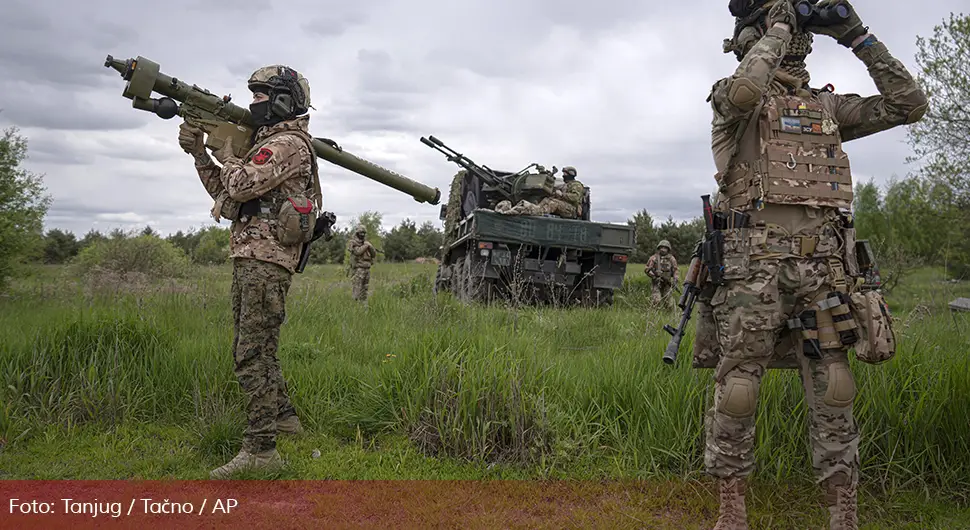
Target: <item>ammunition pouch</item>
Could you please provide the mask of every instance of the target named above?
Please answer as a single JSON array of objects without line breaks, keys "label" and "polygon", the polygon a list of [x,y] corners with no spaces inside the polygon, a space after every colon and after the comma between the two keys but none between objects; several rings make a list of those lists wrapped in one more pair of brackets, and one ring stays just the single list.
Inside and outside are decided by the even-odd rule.
[{"label": "ammunition pouch", "polygon": [[301,193],[286,196],[274,191],[262,197],[242,203],[239,209],[237,220],[245,222],[252,218],[257,218],[276,222],[275,235],[279,244],[283,246],[292,246],[311,242],[314,235],[314,230],[318,217],[318,212],[316,206],[305,194]]},{"label": "ammunition pouch", "polygon": [[834,256],[841,257],[839,253],[840,240],[835,228],[829,225],[823,226],[816,234],[791,234],[783,228],[771,223],[752,227],[751,244],[752,259],[761,259],[790,257],[815,258],[829,258]]},{"label": "ammunition pouch", "polygon": [[277,239],[282,246],[289,246],[311,242],[318,213],[316,207],[310,199],[303,194],[298,194],[293,196],[288,196],[280,205],[277,216]]},{"label": "ammunition pouch", "polygon": [[728,280],[734,280],[743,279],[748,276],[750,266],[751,246],[751,235],[748,228],[738,228],[723,232],[724,236],[723,241],[723,251],[722,255],[723,265],[723,279]]},{"label": "ammunition pouch", "polygon": [[856,240],[855,229],[850,227],[843,230],[844,247],[843,252],[843,262],[845,266],[845,272],[848,277],[852,279],[858,278],[862,276],[856,248]]},{"label": "ammunition pouch", "polygon": [[856,292],[851,295],[852,308],[855,320],[859,323],[861,339],[855,344],[855,355],[858,360],[870,364],[880,364],[893,358],[896,352],[896,342],[891,314],[881,293],[874,291]]},{"label": "ammunition pouch", "polygon": [[230,198],[227,191],[223,190],[218,196],[210,213],[213,218],[217,220],[221,218],[227,219],[231,221],[239,220],[242,204]]},{"label": "ammunition pouch", "polygon": [[856,344],[859,340],[858,325],[852,314],[853,305],[848,295],[834,290],[814,305],[815,309],[806,309],[795,318],[787,321],[788,329],[799,330],[802,341],[802,352],[805,357],[814,360],[821,360],[823,350],[840,350]]}]

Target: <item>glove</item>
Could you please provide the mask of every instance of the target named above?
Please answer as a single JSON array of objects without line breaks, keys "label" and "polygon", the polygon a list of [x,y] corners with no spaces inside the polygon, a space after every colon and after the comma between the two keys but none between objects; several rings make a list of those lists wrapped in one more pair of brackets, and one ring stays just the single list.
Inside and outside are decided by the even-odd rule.
[{"label": "glove", "polygon": [[205,153],[204,142],[203,136],[204,132],[200,129],[192,126],[185,122],[179,126],[179,144],[183,151],[191,155],[199,155]]},{"label": "glove", "polygon": [[840,21],[835,24],[829,25],[816,25],[820,21],[816,16],[809,20],[804,29],[812,33],[822,35],[827,35],[833,38],[841,45],[848,48],[855,39],[867,33],[869,29],[864,26],[855,9],[845,0],[820,0],[816,5],[816,10],[820,11],[828,7],[834,7],[841,4],[848,8],[849,14],[848,19],[835,19]]},{"label": "glove", "polygon": [[789,25],[790,32],[794,34],[797,30],[798,23],[795,8],[790,0],[776,0],[774,4],[769,11],[766,17],[766,24],[769,29],[777,23],[783,23]]},{"label": "glove", "polygon": [[224,164],[229,159],[235,157],[232,147],[232,137],[227,137],[224,142],[223,147],[213,152],[213,156],[220,164]]}]

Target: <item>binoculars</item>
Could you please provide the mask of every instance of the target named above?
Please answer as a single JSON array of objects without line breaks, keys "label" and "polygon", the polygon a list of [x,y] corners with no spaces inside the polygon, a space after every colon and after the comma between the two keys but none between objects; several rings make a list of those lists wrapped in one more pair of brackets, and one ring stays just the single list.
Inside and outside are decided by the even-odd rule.
[{"label": "binoculars", "polygon": [[798,0],[794,4],[794,6],[800,27],[809,26],[826,26],[836,24],[848,19],[851,13],[849,6],[842,2],[840,2],[820,8],[816,4],[818,0]]}]

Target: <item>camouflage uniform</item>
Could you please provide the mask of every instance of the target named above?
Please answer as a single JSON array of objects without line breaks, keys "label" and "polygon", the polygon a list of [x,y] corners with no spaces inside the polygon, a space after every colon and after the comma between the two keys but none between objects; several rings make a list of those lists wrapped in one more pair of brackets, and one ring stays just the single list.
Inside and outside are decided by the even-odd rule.
[{"label": "camouflage uniform", "polygon": [[645,273],[652,278],[652,286],[651,301],[654,306],[668,308],[674,307],[671,295],[674,286],[678,280],[677,262],[675,258],[670,252],[670,245],[668,241],[664,240],[658,244],[658,249],[666,249],[666,251],[653,254],[648,260],[645,269]]},{"label": "camouflage uniform", "polygon": [[[291,119],[279,119],[256,130],[253,146],[243,158],[235,158],[229,145],[213,153],[222,166],[215,163],[202,147],[202,131],[184,122],[180,130],[180,145],[194,157],[196,170],[205,189],[214,200],[213,217],[217,220],[223,216],[231,219],[230,255],[233,261],[232,304],[234,327],[233,352],[236,377],[249,399],[247,409],[248,423],[240,453],[229,463],[213,471],[211,478],[225,478],[244,468],[275,468],[282,464],[276,448],[277,432],[296,433],[302,430],[277,358],[280,329],[286,317],[285,304],[301,245],[282,245],[279,239],[277,215],[283,202],[291,197],[309,197],[319,210],[322,196],[308,130],[308,116],[291,116]],[[281,72],[278,65],[257,70],[250,79],[250,88],[261,95],[273,90],[264,84],[266,79]],[[304,78],[289,69],[304,92],[304,107],[309,105],[309,89]],[[248,202],[257,208],[248,210],[242,204]]]},{"label": "camouflage uniform", "polygon": [[[832,316],[840,306],[828,304],[833,292],[845,293],[852,280],[854,263],[845,257],[854,249],[854,232],[839,213],[852,207],[852,181],[841,143],[919,120],[926,109],[928,101],[904,66],[854,18],[839,27],[809,28],[813,33],[834,36],[865,64],[881,95],[868,97],[809,88],[803,57],[809,53],[812,34],[798,29],[791,4],[784,0],[772,4],[761,35],[748,26],[724,48],[737,54],[741,62],[734,74],[715,83],[709,98],[713,109],[712,144],[719,188],[716,210],[745,212],[751,216],[746,226],[724,230],[725,285],[718,287],[707,307],[701,303],[695,353],[713,350],[717,356],[714,403],[707,413],[705,463],[709,473],[721,479],[721,513],[716,529],[745,528],[744,479],[754,470],[755,414],[761,378],[776,355],[776,345],[792,334],[786,327],[810,309],[818,310],[820,343],[820,359],[810,359],[797,347],[797,359],[806,394],[813,466],[818,482],[824,486],[833,528],[856,528],[859,433],[852,406],[856,388],[847,360],[847,349],[836,334],[832,341]],[[827,331],[822,325],[822,317],[830,319]]]},{"label": "camouflage uniform", "polygon": [[568,166],[563,169],[565,183],[561,190],[557,190],[557,196],[543,198],[537,205],[525,200],[520,201],[514,206],[507,200],[500,202],[496,207],[494,211],[508,215],[545,215],[550,214],[569,219],[579,218],[582,214],[582,206],[585,195],[585,187],[581,182],[575,179],[576,171],[572,166]]},{"label": "camouflage uniform", "polygon": [[362,226],[358,226],[355,232],[355,237],[349,239],[348,244],[348,248],[350,260],[350,266],[352,277],[352,295],[355,300],[362,301],[367,301],[369,283],[370,269],[377,254],[376,250],[370,242],[365,239],[366,235],[366,228]]}]

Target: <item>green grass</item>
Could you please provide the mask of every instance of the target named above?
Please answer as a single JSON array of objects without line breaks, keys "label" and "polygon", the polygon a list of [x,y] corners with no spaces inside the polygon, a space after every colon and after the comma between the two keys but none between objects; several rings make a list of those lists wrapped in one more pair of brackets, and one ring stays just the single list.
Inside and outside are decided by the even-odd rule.
[{"label": "green grass", "polygon": [[[667,336],[660,328],[678,315],[647,310],[648,289],[640,265],[630,265],[627,285],[612,308],[579,310],[463,306],[445,295],[435,299],[430,293],[433,265],[379,264],[373,269],[371,302],[366,307],[350,299],[349,281],[338,266],[313,266],[293,280],[279,355],[308,436],[281,442],[281,451],[290,463],[281,478],[390,479],[465,479],[496,478],[643,479],[691,484],[703,478],[703,414],[710,401],[711,371],[689,368],[689,333],[676,369],[660,363]],[[45,267],[0,300],[0,478],[199,478],[237,452],[244,424],[243,397],[232,373],[229,285],[232,270],[227,266],[196,270],[188,279],[137,285],[103,285],[73,276],[69,268]],[[896,359],[880,367],[852,362],[859,392],[855,406],[862,429],[862,476],[871,518],[970,527],[967,505],[970,498],[970,314],[950,314],[945,304],[955,296],[970,296],[970,284],[941,284],[939,270],[916,271],[889,297],[901,342]],[[789,508],[812,489],[804,409],[797,375],[791,371],[769,372],[760,395],[756,476],[764,494]],[[817,505],[791,524],[818,524],[822,513]],[[761,521],[778,523],[779,512],[766,504]]]}]

